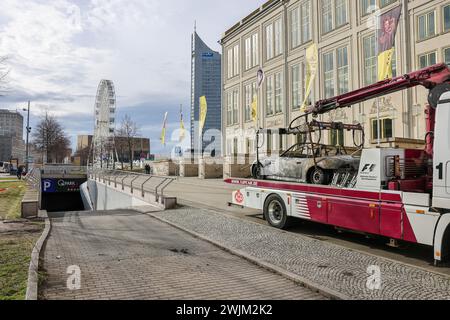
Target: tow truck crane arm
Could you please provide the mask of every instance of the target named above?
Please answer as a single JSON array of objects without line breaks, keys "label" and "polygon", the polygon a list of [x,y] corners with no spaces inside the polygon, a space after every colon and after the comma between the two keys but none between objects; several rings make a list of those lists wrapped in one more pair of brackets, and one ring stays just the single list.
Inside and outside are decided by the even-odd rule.
[{"label": "tow truck crane arm", "polygon": [[[430,90],[429,101],[431,106],[435,108],[441,94],[446,91],[450,91],[450,68],[445,64],[438,64],[418,71],[412,72],[402,76],[378,82],[372,85],[335,97],[318,101],[307,113],[315,116],[327,113],[336,109],[349,107],[352,105],[366,101],[384,95],[418,86],[422,86]],[[434,93],[434,90],[439,91]]]}]

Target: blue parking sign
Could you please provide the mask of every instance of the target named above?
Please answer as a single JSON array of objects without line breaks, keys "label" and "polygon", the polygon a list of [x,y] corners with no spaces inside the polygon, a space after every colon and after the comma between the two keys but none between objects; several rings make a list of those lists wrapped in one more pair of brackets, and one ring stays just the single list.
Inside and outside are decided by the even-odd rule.
[{"label": "blue parking sign", "polygon": [[45,193],[52,193],[56,192],[56,184],[54,179],[43,179],[42,182],[42,191]]}]

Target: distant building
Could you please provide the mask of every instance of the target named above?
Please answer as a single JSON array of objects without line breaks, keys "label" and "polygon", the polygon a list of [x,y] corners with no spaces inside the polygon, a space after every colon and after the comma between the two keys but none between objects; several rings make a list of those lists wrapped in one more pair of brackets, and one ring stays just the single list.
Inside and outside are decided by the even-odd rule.
[{"label": "distant building", "polygon": [[90,149],[92,143],[93,137],[92,135],[79,135],[77,138],[77,151],[80,151],[84,149]]},{"label": "distant building", "polygon": [[[89,158],[91,150],[91,146],[93,141],[93,135],[81,135],[77,137],[77,150],[74,157],[74,163],[81,165],[87,165]],[[146,138],[133,138],[132,146],[133,160],[148,159],[150,155],[150,139]],[[119,161],[130,162],[128,149],[127,142],[126,138],[122,137],[114,137],[114,143],[116,148],[117,156],[119,157]]]},{"label": "distant building", "polygon": [[18,159],[21,164],[24,160],[25,152],[25,145],[23,139],[23,117],[20,113],[13,111],[0,109],[0,161],[8,161],[13,158]]},{"label": "distant building", "polygon": [[[150,155],[150,139],[146,138],[133,138],[132,145],[133,161],[144,159],[149,159]],[[123,137],[115,137],[115,144],[118,157],[119,157],[119,161],[130,162],[128,149],[127,138]]]},{"label": "distant building", "polygon": [[[207,46],[201,39],[195,30],[192,36],[192,53],[191,76],[191,126],[190,130],[191,138],[191,150],[199,150],[199,129],[198,125],[199,121],[200,108],[199,103],[200,97],[205,96],[207,101],[208,111],[206,121],[203,130],[203,134],[213,129],[218,130],[216,140],[221,140],[221,90],[221,57],[220,53],[214,51]],[[203,140],[202,153],[214,139],[205,135]],[[221,141],[217,141],[216,146],[215,153],[216,157],[221,155]]]}]

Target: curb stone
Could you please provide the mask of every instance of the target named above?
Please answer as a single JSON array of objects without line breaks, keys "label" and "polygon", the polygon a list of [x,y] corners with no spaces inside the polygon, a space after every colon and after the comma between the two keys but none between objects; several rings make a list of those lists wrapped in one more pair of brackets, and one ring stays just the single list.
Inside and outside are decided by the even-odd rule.
[{"label": "curb stone", "polygon": [[146,211],[145,214],[153,218],[170,225],[191,235],[194,237],[212,244],[227,252],[244,259],[262,268],[284,277],[296,283],[313,291],[321,294],[328,298],[335,300],[351,300],[351,298],[341,293],[314,283],[306,278],[297,275],[272,264],[265,262],[246,253],[240,250],[231,248],[209,238],[192,231],[172,222],[166,220]]},{"label": "curb stone", "polygon": [[39,278],[38,274],[39,266],[40,253],[45,242],[46,241],[51,230],[51,221],[46,211],[40,211],[39,217],[45,218],[45,227],[43,232],[33,249],[28,273],[28,278],[27,285],[26,296],[25,300],[38,300],[38,284]]}]

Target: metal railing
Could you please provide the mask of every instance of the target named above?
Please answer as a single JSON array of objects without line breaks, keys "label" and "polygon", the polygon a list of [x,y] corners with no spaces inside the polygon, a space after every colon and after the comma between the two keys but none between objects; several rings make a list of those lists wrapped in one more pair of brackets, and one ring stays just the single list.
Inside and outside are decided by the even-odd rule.
[{"label": "metal railing", "polygon": [[165,190],[178,178],[175,177],[152,175],[131,172],[119,170],[106,170],[89,168],[87,171],[89,178],[103,183],[109,186],[113,186],[115,189],[119,188],[124,191],[126,187],[130,188],[130,192],[133,194],[138,190],[143,199],[148,192],[154,195],[157,202],[162,197],[164,197]]},{"label": "metal railing", "polygon": [[25,176],[24,180],[36,190],[40,190],[41,184],[41,169],[39,168],[34,168]]},{"label": "metal railing", "polygon": [[88,170],[87,171],[87,167],[83,166],[61,165],[51,165],[45,164],[41,170],[42,175],[43,174],[55,174],[68,175],[87,174]]}]

